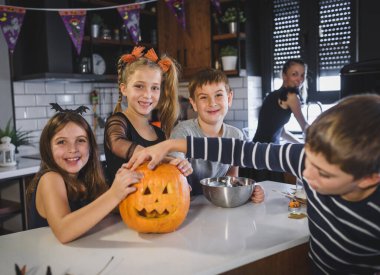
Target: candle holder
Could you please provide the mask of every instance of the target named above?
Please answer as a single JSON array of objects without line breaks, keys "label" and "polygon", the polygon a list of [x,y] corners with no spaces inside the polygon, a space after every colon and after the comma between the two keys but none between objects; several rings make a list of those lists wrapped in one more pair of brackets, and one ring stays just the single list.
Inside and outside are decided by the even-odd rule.
[{"label": "candle holder", "polygon": [[15,160],[15,144],[14,146],[11,142],[11,138],[7,136],[5,136],[1,138],[0,151],[0,166],[5,166],[5,167],[9,166],[13,166],[17,164]]}]

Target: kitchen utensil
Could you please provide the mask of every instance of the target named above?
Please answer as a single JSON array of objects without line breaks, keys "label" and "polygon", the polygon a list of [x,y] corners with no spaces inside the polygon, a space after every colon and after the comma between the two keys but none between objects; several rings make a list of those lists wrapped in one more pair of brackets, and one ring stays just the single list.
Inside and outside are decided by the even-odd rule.
[{"label": "kitchen utensil", "polygon": [[105,92],[101,90],[100,95],[99,113],[99,115],[97,117],[98,124],[100,128],[104,128],[105,127],[106,119],[108,119],[104,116],[103,118],[103,112],[105,101]]},{"label": "kitchen utensil", "polygon": [[212,203],[217,206],[229,208],[239,206],[244,204],[248,201],[252,194],[255,186],[255,181],[251,179],[242,177],[234,177],[224,176],[226,177],[206,178],[201,180],[200,182],[202,186],[204,196]]},{"label": "kitchen utensil", "polygon": [[274,192],[276,192],[280,193],[286,197],[290,199],[296,200],[297,201],[301,203],[302,204],[306,204],[306,199],[300,198],[293,194],[289,193],[276,190],[271,190]]}]

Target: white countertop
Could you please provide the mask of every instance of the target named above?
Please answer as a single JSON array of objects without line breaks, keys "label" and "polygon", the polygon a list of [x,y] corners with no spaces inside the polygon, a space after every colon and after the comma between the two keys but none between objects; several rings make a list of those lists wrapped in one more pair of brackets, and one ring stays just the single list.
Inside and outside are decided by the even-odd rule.
[{"label": "white countertop", "polygon": [[0,180],[9,179],[17,177],[22,177],[28,175],[34,174],[39,171],[40,165],[40,160],[21,158],[21,157],[17,159],[17,163],[15,166],[5,167],[0,167]]},{"label": "white countertop", "polygon": [[110,259],[114,258],[101,274],[166,274],[217,274],[247,264],[307,242],[309,237],[307,219],[289,219],[287,205],[289,200],[273,190],[288,191],[294,186],[282,183],[268,182],[262,182],[266,195],[265,203],[255,204],[250,202],[237,208],[220,208],[211,204],[202,196],[198,196],[192,201],[189,213],[185,221],[177,231],[166,234],[140,234],[127,228],[118,216],[111,216],[98,225],[96,229],[84,237],[65,245],[59,243],[49,228],[42,228],[6,235],[0,237],[0,268],[3,274],[14,274],[14,264],[21,266],[26,265],[29,271],[33,270],[32,274],[45,274],[47,266],[50,265],[53,274],[98,274]]}]

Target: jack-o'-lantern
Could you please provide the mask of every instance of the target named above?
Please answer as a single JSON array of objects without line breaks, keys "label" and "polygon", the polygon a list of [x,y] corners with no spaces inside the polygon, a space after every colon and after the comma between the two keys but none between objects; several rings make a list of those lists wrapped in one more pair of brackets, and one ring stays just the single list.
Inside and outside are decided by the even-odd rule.
[{"label": "jack-o'-lantern", "polygon": [[119,210],[123,220],[128,227],[142,233],[164,233],[171,232],[180,226],[186,217],[190,206],[190,190],[185,176],[178,170],[176,166],[168,164],[162,164],[158,166],[153,170],[148,169],[146,162],[135,170],[141,172],[145,175],[140,182],[134,185],[137,189],[136,192],[129,195],[119,204]]}]

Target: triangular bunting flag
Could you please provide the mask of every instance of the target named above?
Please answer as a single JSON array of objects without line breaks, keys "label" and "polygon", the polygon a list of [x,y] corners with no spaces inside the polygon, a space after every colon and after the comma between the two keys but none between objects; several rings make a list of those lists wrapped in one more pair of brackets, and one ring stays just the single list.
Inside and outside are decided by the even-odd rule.
[{"label": "triangular bunting flag", "polygon": [[182,27],[184,29],[186,28],[185,11],[184,0],[165,0],[166,3],[170,10],[173,12],[177,19],[179,23]]},{"label": "triangular bunting flag", "polygon": [[1,28],[9,49],[11,53],[13,53],[22,25],[25,13],[25,9],[23,8],[0,6],[0,24]]},{"label": "triangular bunting flag", "polygon": [[211,2],[214,7],[219,14],[221,14],[221,11],[220,0],[211,0]]},{"label": "triangular bunting flag", "polygon": [[132,39],[136,45],[140,40],[141,38],[140,35],[140,29],[139,25],[140,17],[140,11],[141,7],[140,4],[132,4],[134,5],[129,4],[129,5],[118,7],[117,9],[124,22],[128,29]]},{"label": "triangular bunting flag", "polygon": [[80,53],[83,39],[84,31],[84,27],[86,15],[86,10],[67,10],[63,11],[59,11],[59,13],[69,34],[76,49],[78,56]]}]

